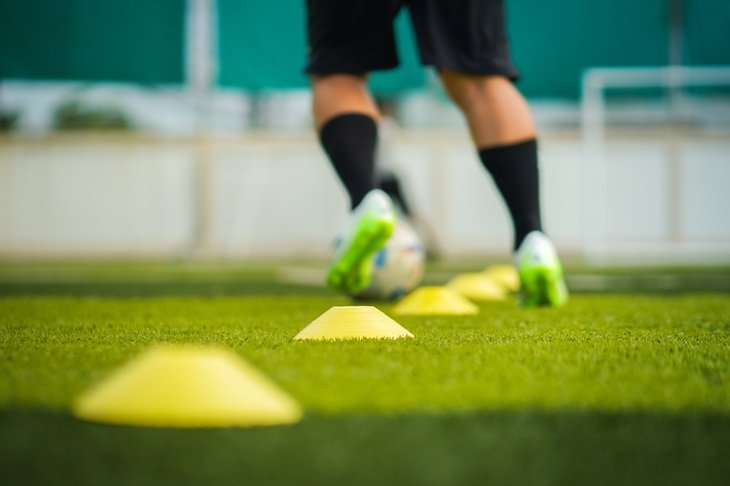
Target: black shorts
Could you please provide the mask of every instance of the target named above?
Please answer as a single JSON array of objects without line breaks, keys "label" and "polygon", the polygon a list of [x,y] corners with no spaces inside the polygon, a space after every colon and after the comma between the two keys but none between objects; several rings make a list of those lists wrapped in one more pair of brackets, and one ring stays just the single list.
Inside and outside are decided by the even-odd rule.
[{"label": "black shorts", "polygon": [[519,76],[510,58],[508,42],[505,31],[503,0],[307,0],[308,12],[308,61],[305,71],[310,74],[361,74],[372,71],[394,68],[398,65],[393,20],[402,6],[408,7],[418,46],[422,64],[466,73],[490,75],[503,75],[514,80]]}]

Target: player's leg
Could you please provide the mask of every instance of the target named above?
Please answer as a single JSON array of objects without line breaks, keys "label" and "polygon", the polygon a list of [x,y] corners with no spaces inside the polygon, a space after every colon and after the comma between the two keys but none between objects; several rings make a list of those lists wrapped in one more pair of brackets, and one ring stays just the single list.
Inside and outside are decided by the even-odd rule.
[{"label": "player's leg", "polygon": [[487,147],[513,144],[536,138],[536,130],[531,111],[528,104],[509,78],[503,75],[491,75],[463,73],[448,69],[440,69],[439,75],[446,90],[450,97],[465,115],[475,147]]},{"label": "player's leg", "polygon": [[539,185],[538,157],[535,127],[529,106],[510,80],[503,76],[465,74],[442,69],[441,78],[450,96],[465,115],[475,147],[484,166],[491,175],[509,209],[514,231],[515,260],[521,280],[521,297],[525,306],[562,305],[567,299],[567,290],[564,283],[562,266],[552,243],[542,231]]},{"label": "player's leg", "polygon": [[377,142],[377,108],[366,88],[365,76],[345,74],[312,76],[313,104],[313,114],[321,145],[348,193],[351,208],[353,212],[351,226],[346,232],[346,237],[338,248],[328,272],[327,282],[330,287],[346,293],[354,293],[370,284],[370,258],[385,245],[395,226],[395,213],[388,197],[376,188],[375,173],[375,154]]},{"label": "player's leg", "polygon": [[515,256],[522,283],[522,298],[525,305],[561,305],[567,298],[560,262],[553,246],[541,230],[538,161],[534,122],[528,105],[512,84],[518,74],[511,62],[504,25],[504,12],[502,0],[454,0],[450,2],[425,1],[414,4],[411,10],[423,60],[437,68],[447,92],[466,117],[474,144],[486,170],[490,173],[508,208],[513,223]]},{"label": "player's leg", "polygon": [[514,232],[513,249],[517,249],[528,234],[533,231],[542,231],[540,212],[538,159],[535,127],[529,106],[507,77],[495,75],[474,75],[442,69],[440,76],[449,95],[465,115],[473,141],[485,168],[492,176],[510,212]]},{"label": "player's leg", "polygon": [[327,279],[329,286],[346,293],[354,293],[370,284],[370,259],[387,241],[395,227],[395,213],[391,200],[375,186],[375,151],[377,143],[377,128],[378,110],[366,87],[366,73],[371,70],[392,67],[396,62],[392,30],[392,20],[397,10],[393,2],[383,0],[377,4],[369,1],[342,2],[322,0],[309,0],[308,5],[309,47],[309,60],[307,68],[312,83],[314,120],[321,144],[348,194],[353,212],[351,224],[331,263]]},{"label": "player's leg", "polygon": [[315,75],[311,77],[314,122],[321,144],[347,192],[353,209],[358,206],[368,192],[375,188],[375,154],[377,143],[377,130],[378,110],[367,89],[365,75],[334,74],[330,75]]}]

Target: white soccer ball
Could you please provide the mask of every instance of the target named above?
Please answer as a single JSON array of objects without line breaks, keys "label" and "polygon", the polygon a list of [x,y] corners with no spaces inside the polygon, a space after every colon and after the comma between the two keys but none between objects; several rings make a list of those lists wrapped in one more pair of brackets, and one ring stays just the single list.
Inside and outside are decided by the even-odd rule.
[{"label": "white soccer ball", "polygon": [[406,221],[400,219],[397,223],[392,236],[383,248],[373,257],[373,276],[372,285],[352,296],[360,300],[395,300],[405,295],[414,289],[420,283],[423,276],[425,265],[425,252],[419,237]]}]

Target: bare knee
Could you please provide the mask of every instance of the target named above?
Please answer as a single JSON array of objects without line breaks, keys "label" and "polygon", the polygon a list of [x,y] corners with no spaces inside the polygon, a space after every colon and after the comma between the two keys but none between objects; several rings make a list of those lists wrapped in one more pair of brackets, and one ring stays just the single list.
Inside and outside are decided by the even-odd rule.
[{"label": "bare knee", "polygon": [[313,95],[313,110],[316,127],[321,127],[327,120],[342,113],[351,112],[367,114],[377,119],[378,115],[378,110],[367,88],[367,75],[335,74],[328,75],[315,75],[310,78]]},{"label": "bare knee", "polygon": [[506,77],[499,75],[477,75],[445,70],[443,70],[439,73],[445,89],[450,98],[464,111],[469,111],[475,107],[482,106],[489,103],[491,98],[506,89],[513,90],[511,81]]},{"label": "bare knee", "polygon": [[448,94],[465,115],[475,144],[480,147],[509,143],[535,137],[535,128],[530,109],[525,100],[509,79],[503,76],[473,75],[444,70],[439,73]]}]

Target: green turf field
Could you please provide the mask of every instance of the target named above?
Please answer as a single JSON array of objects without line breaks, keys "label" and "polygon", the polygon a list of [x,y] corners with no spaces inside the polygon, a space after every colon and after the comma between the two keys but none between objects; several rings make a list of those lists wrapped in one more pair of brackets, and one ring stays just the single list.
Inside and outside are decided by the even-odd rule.
[{"label": "green turf field", "polygon": [[[396,319],[416,336],[415,340],[325,343],[292,342],[291,337],[330,306],[350,303],[320,287],[280,281],[277,270],[266,266],[252,267],[121,265],[0,265],[0,484],[171,484],[326,484],[728,484],[730,476],[730,295],[725,291],[704,292],[575,294],[569,306],[559,310],[521,310],[512,302],[482,305],[478,317]],[[83,423],[70,417],[67,407],[75,396],[147,346],[160,343],[197,343],[229,347],[253,363],[295,396],[307,411],[303,422],[291,427],[217,430],[158,430]],[[708,278],[722,273],[708,270]]]}]

